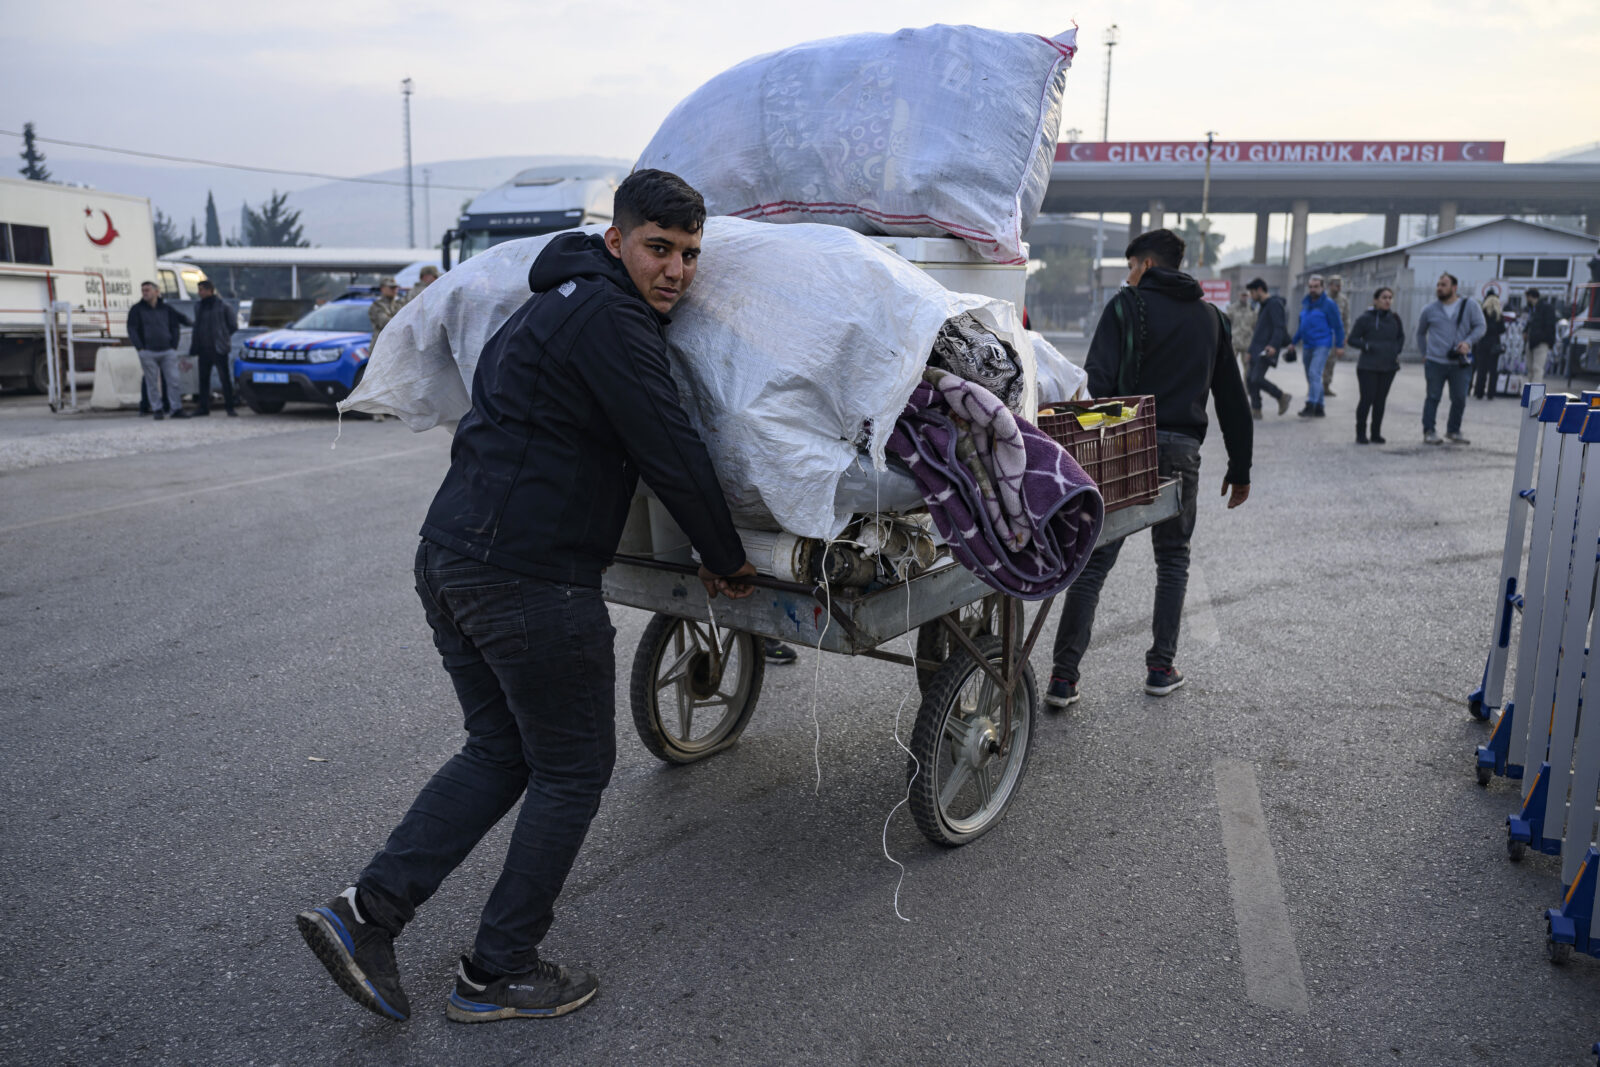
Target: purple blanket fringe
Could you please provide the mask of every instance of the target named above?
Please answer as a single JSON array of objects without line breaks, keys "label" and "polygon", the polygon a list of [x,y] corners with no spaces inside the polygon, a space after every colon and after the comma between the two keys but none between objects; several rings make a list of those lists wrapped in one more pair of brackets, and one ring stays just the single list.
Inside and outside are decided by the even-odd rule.
[{"label": "purple blanket fringe", "polygon": [[917,482],[937,527],[957,560],[995,590],[1025,600],[1041,600],[1060,593],[1079,575],[1095,545],[1104,519],[1104,502],[1094,483],[1062,447],[1030,423],[1013,417],[993,395],[957,377],[932,371],[913,394],[887,443],[888,450],[903,460]]}]

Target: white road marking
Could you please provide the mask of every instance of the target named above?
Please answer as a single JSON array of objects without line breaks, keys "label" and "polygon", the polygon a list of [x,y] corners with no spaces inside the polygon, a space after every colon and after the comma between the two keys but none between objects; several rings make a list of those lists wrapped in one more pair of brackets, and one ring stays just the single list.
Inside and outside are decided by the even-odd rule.
[{"label": "white road marking", "polygon": [[42,526],[98,516],[137,507],[188,499],[199,495],[226,491],[304,475],[316,474],[347,467],[401,457],[438,448],[434,443],[374,456],[369,456],[215,485],[206,485],[195,488],[113,505],[1,527],[0,534],[7,534]]},{"label": "white road marking", "polygon": [[1214,780],[1229,871],[1237,937],[1248,999],[1259,1006],[1301,1014],[1309,1013],[1308,992],[1290,924],[1279,875],[1262,808],[1253,766],[1245,761],[1226,759],[1214,764]]},{"label": "white road marking", "polygon": [[1220,627],[1203,569],[1197,565],[1191,564],[1184,606],[1183,617],[1186,631],[1184,640],[1206,647],[1213,647],[1221,643]]}]

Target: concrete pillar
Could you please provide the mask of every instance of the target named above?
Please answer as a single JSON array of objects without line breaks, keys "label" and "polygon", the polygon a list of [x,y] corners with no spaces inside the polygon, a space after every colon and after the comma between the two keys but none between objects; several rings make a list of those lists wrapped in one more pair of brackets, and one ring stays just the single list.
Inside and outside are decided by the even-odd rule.
[{"label": "concrete pillar", "polygon": [[1284,290],[1289,303],[1292,308],[1299,299],[1299,275],[1304,272],[1306,264],[1308,229],[1309,201],[1302,199],[1293,201],[1291,231],[1286,280]]},{"label": "concrete pillar", "polygon": [[1398,212],[1387,212],[1385,216],[1382,247],[1386,248],[1393,247],[1399,243],[1399,232],[1400,216]]},{"label": "concrete pillar", "polygon": [[1445,201],[1440,203],[1438,233],[1453,231],[1456,227],[1457,205],[1455,201]]},{"label": "concrete pillar", "polygon": [[1600,212],[1591,212],[1585,215],[1585,232],[1591,236],[1600,237]]},{"label": "concrete pillar", "polygon": [[1130,244],[1144,231],[1144,216],[1142,212],[1131,212],[1130,217],[1127,239]]},{"label": "concrete pillar", "polygon": [[1266,212],[1257,212],[1256,220],[1253,256],[1251,262],[1255,264],[1263,264],[1267,262],[1269,239],[1270,213]]},{"label": "concrete pillar", "polygon": [[1164,203],[1159,200],[1152,200],[1149,209],[1149,220],[1148,229],[1153,230],[1164,228]]}]

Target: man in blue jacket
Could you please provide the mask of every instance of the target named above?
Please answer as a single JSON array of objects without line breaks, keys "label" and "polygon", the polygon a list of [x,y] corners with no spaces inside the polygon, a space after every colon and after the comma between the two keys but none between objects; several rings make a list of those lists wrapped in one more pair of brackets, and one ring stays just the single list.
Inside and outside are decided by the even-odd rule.
[{"label": "man in blue jacket", "polygon": [[1337,304],[1325,294],[1322,275],[1312,275],[1308,280],[1308,294],[1302,301],[1298,328],[1291,343],[1301,348],[1308,389],[1306,405],[1298,414],[1302,417],[1324,417],[1324,368],[1330,356],[1342,355],[1345,339],[1343,320]]},{"label": "man in blue jacket", "polygon": [[146,281],[141,284],[141,300],[130,308],[127,321],[128,336],[137,351],[143,373],[143,384],[155,421],[161,421],[168,409],[173,419],[187,418],[182,406],[178,346],[182,326],[190,325],[190,321],[162,299],[159,288],[152,282]]},{"label": "man in blue jacket", "polygon": [[748,562],[708,455],[679,403],[662,330],[694,277],[706,211],[701,196],[676,175],[640,169],[617,187],[613,226],[602,236],[573,232],[555,237],[534,261],[528,281],[534,294],[486,344],[472,384],[472,408],[457,427],[448,471],[427,515],[415,563],[416,588],[465,715],[466,743],[432,778],[353,887],[296,917],[301,933],[345,993],[381,1017],[404,1021],[411,1011],[398,976],[392,940],[489,830],[522,800],[502,872],[484,908],[471,954],[462,957],[445,1014],[458,1023],[559,1016],[585,1005],[598,991],[595,975],[540,958],[538,948],[553,920],[553,907],[595,815],[615,760],[614,635],[600,589],[641,474],[699,551],[707,595],[747,596],[754,569]]}]

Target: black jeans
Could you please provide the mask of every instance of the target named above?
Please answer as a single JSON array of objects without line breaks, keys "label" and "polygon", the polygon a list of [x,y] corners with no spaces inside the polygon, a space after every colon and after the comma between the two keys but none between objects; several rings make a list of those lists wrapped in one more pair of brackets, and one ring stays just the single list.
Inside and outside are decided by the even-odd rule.
[{"label": "black jeans", "polygon": [[1265,392],[1276,399],[1283,397],[1283,391],[1265,377],[1272,365],[1267,357],[1258,355],[1251,357],[1247,386],[1251,405],[1256,411],[1261,409],[1261,393]]},{"label": "black jeans", "polygon": [[231,372],[231,362],[228,354],[210,355],[202,353],[198,357],[198,382],[196,399],[198,411],[209,412],[211,404],[211,393],[210,384],[212,368],[216,369],[221,382],[224,399],[225,410],[233,411],[236,403]]},{"label": "black jeans", "polygon": [[1386,402],[1396,371],[1364,370],[1358,368],[1359,397],[1356,412],[1356,427],[1359,435],[1365,435],[1369,411],[1371,416],[1371,433],[1380,435]]},{"label": "black jeans", "polygon": [[1472,392],[1476,398],[1483,399],[1487,394],[1490,399],[1496,393],[1499,356],[1493,345],[1484,345],[1480,343],[1474,351],[1474,374],[1472,382]]},{"label": "black jeans", "polygon": [[[1189,569],[1191,539],[1197,516],[1198,476],[1201,461],[1199,441],[1187,434],[1157,431],[1160,476],[1179,479],[1180,510],[1177,516],[1150,528],[1157,574],[1152,627],[1154,642],[1146,654],[1147,669],[1170,669],[1175,658]],[[1068,588],[1054,644],[1053,675],[1077,683],[1080,663],[1089,643],[1100,591],[1124,544],[1118,541],[1097,548],[1078,578]]]},{"label": "black jeans", "polygon": [[461,750],[434,775],[356,883],[373,920],[396,934],[490,829],[522,798],[502,872],[484,907],[471,959],[490,972],[513,974],[530,970],[553,917],[553,907],[596,813],[615,760],[613,628],[599,590],[533,579],[475,561],[424,540],[417,553],[416,582],[435,640],[464,711],[467,739]]}]

